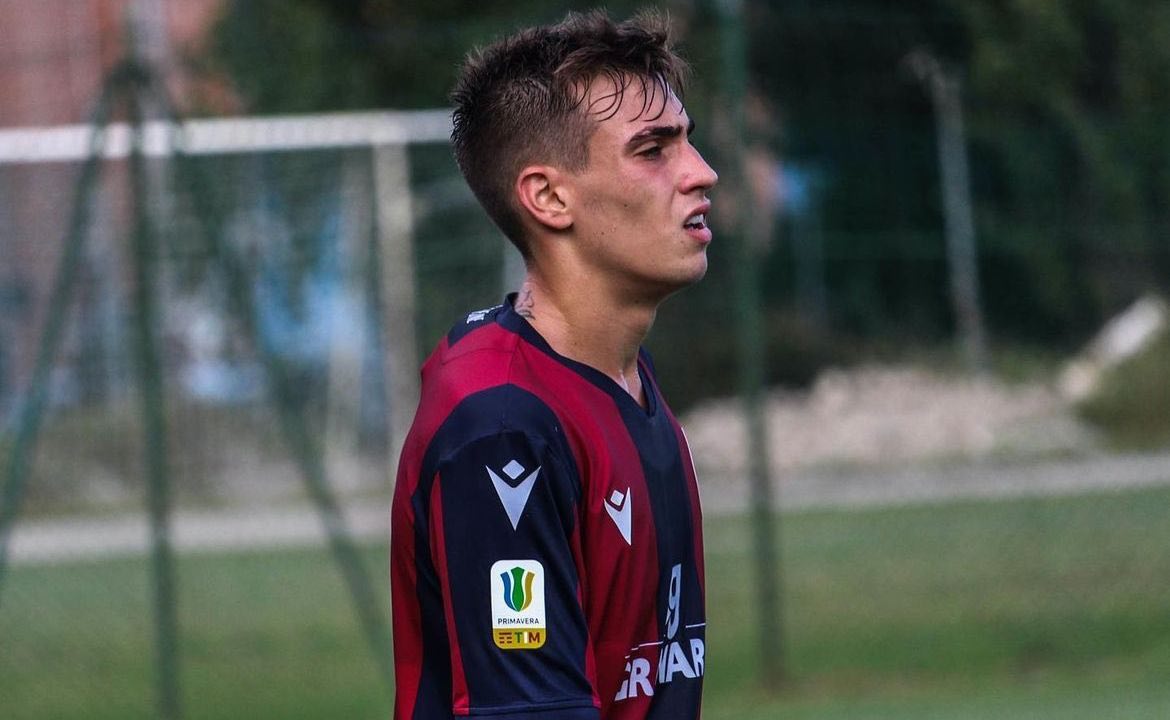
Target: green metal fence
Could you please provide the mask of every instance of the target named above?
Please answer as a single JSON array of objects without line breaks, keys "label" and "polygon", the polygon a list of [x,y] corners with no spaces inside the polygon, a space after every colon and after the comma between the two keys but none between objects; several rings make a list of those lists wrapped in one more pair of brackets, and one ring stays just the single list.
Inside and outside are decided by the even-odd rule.
[{"label": "green metal fence", "polygon": [[[670,4],[697,73],[687,107],[700,124],[693,140],[724,177],[713,195],[717,233],[706,280],[665,303],[648,342],[669,398],[689,429],[708,506],[708,717],[1050,717],[1164,717],[1169,648],[1164,434],[1145,433],[1141,452],[1119,448],[1054,389],[1062,366],[1106,320],[1143,294],[1170,292],[1164,125],[1156,55],[1142,54],[1167,20],[1153,3],[1134,3],[1128,20],[1103,3],[1051,3],[1049,24],[1022,3],[928,3],[920,11],[870,3],[678,3]],[[0,715],[7,717],[386,717],[391,703],[385,540],[394,451],[419,357],[466,311],[496,304],[515,281],[515,257],[475,204],[438,134],[335,140],[365,114],[170,124],[173,112],[151,71],[130,63],[113,74],[87,125],[53,133],[0,131],[0,595]],[[555,19],[570,3],[521,11],[489,3],[466,22],[420,18],[405,26],[395,7],[339,19],[321,3],[226,4],[217,43],[243,28],[249,55],[229,54],[245,100],[270,113],[294,90],[321,103],[295,110],[352,110],[361,101],[441,106],[449,52],[531,18]],[[976,285],[990,371],[970,376],[958,341],[970,300],[955,299],[943,147],[957,136],[967,153]],[[1166,426],[1163,347],[1111,376],[1103,412],[1139,417],[1142,428]],[[329,58],[280,84],[282,47],[257,21],[257,9],[312,18],[303,39]],[[927,77],[959,84],[962,105],[933,96],[912,58],[937,60]],[[207,151],[193,128],[218,129],[221,151]],[[776,597],[756,594],[765,577],[783,570]],[[404,26],[433,54],[419,62]],[[350,84],[311,91],[344,71]],[[403,67],[436,78],[406,82]],[[944,116],[960,112],[961,134]]]}]

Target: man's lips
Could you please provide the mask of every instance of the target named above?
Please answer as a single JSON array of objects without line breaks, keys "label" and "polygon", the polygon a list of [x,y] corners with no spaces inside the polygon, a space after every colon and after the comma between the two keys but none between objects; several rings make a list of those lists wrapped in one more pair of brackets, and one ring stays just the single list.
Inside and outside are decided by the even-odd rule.
[{"label": "man's lips", "polygon": [[701,245],[705,246],[711,242],[713,235],[708,223],[708,216],[711,206],[711,202],[705,202],[691,210],[683,223],[683,228],[692,239]]},{"label": "man's lips", "polygon": [[684,220],[683,227],[689,230],[702,230],[707,228],[707,214],[710,209],[710,203],[706,203],[694,209]]}]

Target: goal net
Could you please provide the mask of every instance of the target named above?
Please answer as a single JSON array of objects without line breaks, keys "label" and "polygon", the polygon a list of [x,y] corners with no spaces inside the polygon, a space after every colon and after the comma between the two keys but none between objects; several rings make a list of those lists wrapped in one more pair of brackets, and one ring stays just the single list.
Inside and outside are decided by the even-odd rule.
[{"label": "goal net", "polygon": [[[386,492],[397,448],[415,407],[419,358],[463,311],[499,302],[508,265],[506,244],[479,210],[450,157],[448,110],[202,120],[145,123],[141,144],[158,277],[159,335],[162,343],[172,475],[179,506],[294,499],[301,490],[296,467],[276,434],[257,342],[279,357],[296,379],[294,396],[282,398],[307,414],[324,443],[330,478],[339,493]],[[41,433],[24,504],[31,513],[85,507],[135,510],[141,505],[141,451],[131,325],[134,312],[129,253],[134,220],[129,126],[109,125],[95,146],[95,126],[0,130],[0,449],[4,448],[29,389],[54,280],[77,202],[87,202],[82,263],[70,292],[64,339],[48,374],[50,412]],[[240,258],[254,305],[244,318],[231,306],[219,247]],[[81,170],[97,145],[102,158],[91,184]],[[194,173],[176,172],[178,152]]]}]

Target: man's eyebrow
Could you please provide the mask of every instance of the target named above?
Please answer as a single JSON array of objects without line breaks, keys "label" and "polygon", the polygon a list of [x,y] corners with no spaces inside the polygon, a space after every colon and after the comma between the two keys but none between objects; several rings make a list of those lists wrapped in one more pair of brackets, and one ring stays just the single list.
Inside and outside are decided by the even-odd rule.
[{"label": "man's eyebrow", "polygon": [[[652,138],[673,138],[682,134],[683,130],[682,125],[658,125],[644,128],[636,133],[626,142],[626,146],[630,147]],[[694,119],[690,119],[685,133],[689,136],[692,133],[695,127]]]}]

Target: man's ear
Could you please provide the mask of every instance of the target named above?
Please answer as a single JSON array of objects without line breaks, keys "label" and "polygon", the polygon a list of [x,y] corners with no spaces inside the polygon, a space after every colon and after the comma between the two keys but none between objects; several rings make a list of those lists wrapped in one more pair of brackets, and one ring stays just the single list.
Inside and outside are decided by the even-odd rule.
[{"label": "man's ear", "polygon": [[516,191],[521,207],[539,224],[551,230],[559,231],[568,229],[573,223],[569,200],[570,195],[563,173],[553,167],[545,165],[532,165],[524,168],[518,175],[516,183]]}]

